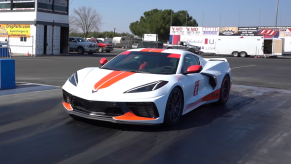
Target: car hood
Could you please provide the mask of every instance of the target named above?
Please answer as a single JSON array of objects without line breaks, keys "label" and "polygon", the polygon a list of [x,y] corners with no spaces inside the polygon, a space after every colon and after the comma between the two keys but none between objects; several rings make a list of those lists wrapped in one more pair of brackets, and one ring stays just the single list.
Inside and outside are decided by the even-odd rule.
[{"label": "car hood", "polygon": [[91,90],[94,91],[101,91],[112,92],[112,93],[117,91],[124,92],[128,90],[139,86],[142,85],[156,81],[163,80],[169,80],[169,78],[173,75],[161,75],[155,74],[141,73],[137,73],[121,71],[117,71],[102,69],[94,69],[85,75],[86,76],[83,75],[84,78],[79,80],[86,88]]}]

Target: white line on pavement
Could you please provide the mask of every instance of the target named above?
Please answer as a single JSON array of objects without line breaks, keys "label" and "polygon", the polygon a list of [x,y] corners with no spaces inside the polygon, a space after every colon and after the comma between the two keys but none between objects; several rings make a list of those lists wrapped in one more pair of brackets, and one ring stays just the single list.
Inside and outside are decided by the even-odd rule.
[{"label": "white line on pavement", "polygon": [[235,69],[248,67],[257,66],[255,65],[248,65],[246,66],[234,67],[230,69]]}]

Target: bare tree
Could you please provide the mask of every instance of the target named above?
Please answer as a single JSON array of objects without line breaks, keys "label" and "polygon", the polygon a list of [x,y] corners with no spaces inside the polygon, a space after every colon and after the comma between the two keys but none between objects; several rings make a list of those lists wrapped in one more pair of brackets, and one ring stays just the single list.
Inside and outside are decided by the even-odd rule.
[{"label": "bare tree", "polygon": [[97,10],[90,8],[92,7],[86,7],[84,6],[73,10],[73,12],[69,19],[70,21],[70,26],[72,31],[76,31],[80,29],[83,32],[84,38],[87,38],[88,34],[93,31],[99,31],[100,27],[102,23],[102,17],[97,11]]},{"label": "bare tree", "polygon": [[71,17],[73,16],[69,16],[69,32],[71,33],[75,33],[79,32],[76,24],[74,23],[76,22],[72,20],[75,20]]}]

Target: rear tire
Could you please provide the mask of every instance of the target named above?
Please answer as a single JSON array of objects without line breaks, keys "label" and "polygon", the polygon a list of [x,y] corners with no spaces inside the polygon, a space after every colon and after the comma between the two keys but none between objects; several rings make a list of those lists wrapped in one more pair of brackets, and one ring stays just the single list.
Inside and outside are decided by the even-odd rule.
[{"label": "rear tire", "polygon": [[175,87],[171,92],[168,98],[165,110],[164,121],[164,125],[167,127],[171,127],[177,124],[179,121],[182,115],[184,104],[184,100],[182,91],[179,88]]},{"label": "rear tire", "polygon": [[236,52],[236,51],[231,54],[235,57],[239,57],[240,56],[238,52]]},{"label": "rear tire", "polygon": [[220,92],[219,100],[218,100],[217,104],[221,105],[225,105],[227,102],[229,98],[230,86],[230,80],[229,75],[226,75],[222,81]]},{"label": "rear tire", "polygon": [[246,52],[240,52],[240,57],[247,57],[248,56]]}]

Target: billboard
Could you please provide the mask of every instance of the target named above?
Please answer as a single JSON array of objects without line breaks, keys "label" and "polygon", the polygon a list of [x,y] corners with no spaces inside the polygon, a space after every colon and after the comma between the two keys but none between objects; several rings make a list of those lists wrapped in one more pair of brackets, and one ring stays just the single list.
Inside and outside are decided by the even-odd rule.
[{"label": "billboard", "polygon": [[280,30],[279,35],[279,37],[291,37],[291,28],[288,28],[284,30]]},{"label": "billboard", "polygon": [[219,36],[238,36],[238,27],[220,27],[219,32]]},{"label": "billboard", "polygon": [[201,47],[201,51],[208,53],[215,53],[216,44],[216,40],[217,36],[193,36],[181,35],[179,41],[185,41],[190,44]]},{"label": "billboard", "polygon": [[0,0],[0,11],[3,10],[11,10],[11,0]]},{"label": "billboard", "polygon": [[258,36],[258,27],[238,27],[238,35],[241,36]]},{"label": "billboard", "polygon": [[217,36],[219,31],[219,27],[202,27],[202,34],[206,36]]},{"label": "billboard", "polygon": [[144,39],[142,40],[147,41],[157,41],[157,34],[144,34]]},{"label": "billboard", "polygon": [[275,27],[258,27],[258,34],[259,36],[263,36],[265,38],[277,38],[279,37],[279,33],[281,28]]},{"label": "billboard", "polygon": [[25,37],[30,38],[30,25],[26,24],[0,24],[0,37]]},{"label": "billboard", "polygon": [[184,26],[171,26],[170,29],[170,35],[180,35],[197,36],[216,36],[218,35],[219,27],[202,27]]}]

